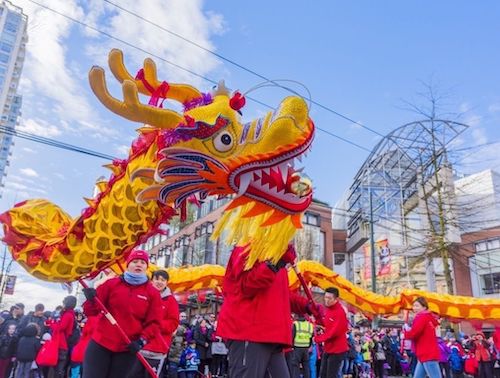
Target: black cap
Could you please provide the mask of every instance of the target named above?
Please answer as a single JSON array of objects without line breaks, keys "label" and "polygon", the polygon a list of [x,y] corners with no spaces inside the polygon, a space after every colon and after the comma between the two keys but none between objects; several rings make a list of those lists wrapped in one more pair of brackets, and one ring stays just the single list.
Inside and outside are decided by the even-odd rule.
[{"label": "black cap", "polygon": [[17,303],[13,306],[20,309],[24,309],[23,310],[25,309],[25,305],[22,303]]}]

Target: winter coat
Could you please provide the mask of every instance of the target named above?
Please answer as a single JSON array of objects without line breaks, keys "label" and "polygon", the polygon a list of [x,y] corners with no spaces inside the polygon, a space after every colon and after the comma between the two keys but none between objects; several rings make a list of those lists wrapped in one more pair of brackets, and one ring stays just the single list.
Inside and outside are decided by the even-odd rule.
[{"label": "winter coat", "polygon": [[186,329],[183,325],[179,325],[174,336],[173,336],[169,351],[168,357],[168,361],[179,364],[180,358],[184,348],[183,341],[184,343],[184,338],[186,334]]},{"label": "winter coat", "polygon": [[274,343],[292,347],[292,326],[291,322],[283,320],[291,318],[291,312],[303,315],[306,311],[307,299],[290,292],[289,288],[288,275],[286,269],[281,269],[276,273],[264,262],[258,262],[249,270],[244,269],[247,255],[242,247],[235,247],[228,262],[223,284],[224,296],[224,302],[220,311],[216,335],[228,340],[236,340],[263,343]]},{"label": "winter coat", "polygon": [[323,313],[324,313],[323,322],[325,329],[324,333],[315,337],[315,342],[324,342],[324,352],[331,354],[340,354],[348,351],[349,347],[347,339],[348,323],[347,317],[344,309],[338,300],[335,304],[329,307],[324,306]]},{"label": "winter coat", "polygon": [[446,363],[450,360],[449,359],[451,352],[450,348],[447,345],[442,338],[439,337],[438,339],[439,355],[439,362],[442,363]]},{"label": "winter coat", "polygon": [[61,315],[58,321],[51,324],[52,334],[54,335],[58,334],[58,349],[68,350],[68,338],[72,335],[75,325],[75,314],[73,309],[66,309],[61,312]]},{"label": "winter coat", "polygon": [[483,340],[482,342],[476,341],[474,344],[474,353],[475,357],[478,362],[488,362],[492,360],[491,358],[491,354],[489,350],[489,346],[487,342]]},{"label": "winter coat", "polygon": [[30,323],[34,323],[38,325],[40,329],[40,335],[42,335],[46,332],[46,328],[47,328],[45,324],[47,319],[44,315],[39,316],[35,316],[34,313],[29,313],[29,314],[22,317],[19,322],[18,326],[16,330],[16,334],[20,335],[22,330]]},{"label": "winter coat", "polygon": [[[129,337],[133,341],[143,338],[148,342],[153,339],[159,331],[161,319],[161,300],[159,292],[149,281],[141,285],[130,285],[121,277],[115,277],[105,282],[97,288],[97,296]],[[82,305],[86,316],[99,316],[98,323],[92,338],[96,343],[113,352],[123,352],[127,350],[127,345],[117,328],[105,318],[95,300],[87,301]]]},{"label": "winter coat", "polygon": [[179,364],[181,368],[185,371],[197,371],[200,363],[200,357],[198,351],[189,346],[185,348],[185,349],[182,353],[180,358],[180,362]]},{"label": "winter coat", "polygon": [[418,313],[415,317],[411,329],[405,332],[405,339],[411,339],[413,342],[415,353],[418,361],[422,362],[433,361],[439,361],[440,354],[435,330],[438,325],[438,322],[436,318],[431,312],[425,310]]},{"label": "winter coat", "polygon": [[161,313],[160,332],[145,346],[144,350],[166,354],[167,354],[172,340],[172,336],[179,324],[179,307],[175,298],[171,293],[170,289],[166,288],[161,294]]},{"label": "winter coat", "polygon": [[8,359],[14,356],[15,356],[17,345],[17,337],[13,335],[12,336],[6,335],[2,335],[0,338],[0,359]]},{"label": "winter coat", "polygon": [[17,347],[17,351],[16,356],[17,360],[21,362],[29,362],[34,361],[40,348],[41,348],[40,340],[37,336],[38,330],[35,325],[28,325],[22,330],[20,337]]},{"label": "winter coat", "polygon": [[[207,327],[203,328],[198,325],[194,329],[193,338],[196,343],[196,348],[199,353],[199,358],[203,360],[211,358],[211,347],[210,349],[211,341],[211,329]],[[208,344],[208,346],[205,345]]]}]

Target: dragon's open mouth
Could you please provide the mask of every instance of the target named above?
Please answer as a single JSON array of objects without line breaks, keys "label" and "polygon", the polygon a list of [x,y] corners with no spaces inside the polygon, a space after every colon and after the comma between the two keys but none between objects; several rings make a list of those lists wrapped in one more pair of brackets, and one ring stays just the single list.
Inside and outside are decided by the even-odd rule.
[{"label": "dragon's open mouth", "polygon": [[242,165],[234,170],[229,176],[229,184],[234,191],[240,196],[244,195],[253,199],[259,201],[288,214],[294,214],[302,212],[308,207],[312,199],[312,191],[310,190],[304,195],[298,195],[294,189],[293,186],[299,178],[300,169],[295,170],[295,159],[300,161],[303,154],[307,153],[311,146],[313,133],[311,133],[301,145],[279,155]]}]

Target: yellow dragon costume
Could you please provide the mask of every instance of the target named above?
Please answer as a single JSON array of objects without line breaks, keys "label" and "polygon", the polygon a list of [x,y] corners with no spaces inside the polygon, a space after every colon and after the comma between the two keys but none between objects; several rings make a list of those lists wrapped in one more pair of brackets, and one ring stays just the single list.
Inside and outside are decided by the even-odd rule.
[{"label": "yellow dragon costume", "polygon": [[[96,198],[87,200],[89,206],[78,218],[72,218],[56,205],[39,199],[22,202],[0,216],[4,229],[4,240],[16,261],[35,277],[49,281],[70,282],[120,264],[131,250],[157,232],[160,225],[179,212],[183,215],[188,200],[194,197],[201,201],[209,195],[234,196],[217,225],[214,237],[220,236],[222,228],[230,231],[227,242],[250,248],[246,267],[250,269],[256,261],[270,260],[277,261],[301,224],[301,216],[312,200],[310,183],[301,180],[294,168],[294,159],[299,158],[310,148],[314,135],[314,124],[309,118],[307,104],[299,97],[286,97],[276,110],[252,122],[242,123],[240,112],[245,100],[238,92],[231,95],[222,82],[212,94],[205,94],[188,85],[158,81],[155,63],[148,58],[135,78],[125,69],[122,52],[115,49],[109,53],[109,66],[116,79],[122,83],[123,101],[112,97],[106,87],[104,69],[94,66],[89,74],[90,84],[96,96],[107,108],[126,119],[144,124],[132,145],[127,159],[108,165],[112,172],[109,181],[98,183],[100,191]],[[317,262],[303,261],[298,264],[307,281],[321,288],[337,285],[344,300],[367,314],[395,314],[404,309],[408,309],[416,296],[426,296],[432,310],[442,316],[457,319],[500,320],[500,300],[452,296],[408,290],[395,297],[385,297],[364,291]],[[223,266],[171,269],[170,287],[176,292],[216,287],[221,284],[224,274]],[[182,113],[162,107],[164,99],[176,101],[184,107]],[[289,285],[298,289],[299,283],[292,271]],[[149,104],[141,104],[138,93],[151,97]]]}]

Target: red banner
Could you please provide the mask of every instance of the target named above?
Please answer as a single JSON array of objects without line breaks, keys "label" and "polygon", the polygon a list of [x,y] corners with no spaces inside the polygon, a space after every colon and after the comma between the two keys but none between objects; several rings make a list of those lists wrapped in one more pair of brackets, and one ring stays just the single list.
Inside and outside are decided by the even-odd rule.
[{"label": "red banner", "polygon": [[6,278],[4,294],[11,295],[15,294],[14,293],[15,286],[17,277],[12,275],[7,275]]}]

